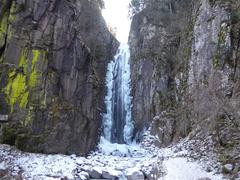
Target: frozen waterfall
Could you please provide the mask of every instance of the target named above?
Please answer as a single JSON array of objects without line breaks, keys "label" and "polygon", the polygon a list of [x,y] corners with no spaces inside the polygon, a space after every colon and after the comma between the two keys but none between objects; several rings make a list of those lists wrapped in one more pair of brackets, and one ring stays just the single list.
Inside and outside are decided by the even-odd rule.
[{"label": "frozen waterfall", "polygon": [[126,44],[121,44],[115,56],[113,61],[111,61],[108,65],[107,77],[106,78],[107,94],[105,98],[106,112],[103,116],[103,135],[105,139],[112,143],[125,144],[130,144],[132,140],[133,128],[133,124],[131,114],[131,107],[132,109],[130,91],[131,93],[130,84],[130,66],[129,62],[130,56],[129,46]]}]

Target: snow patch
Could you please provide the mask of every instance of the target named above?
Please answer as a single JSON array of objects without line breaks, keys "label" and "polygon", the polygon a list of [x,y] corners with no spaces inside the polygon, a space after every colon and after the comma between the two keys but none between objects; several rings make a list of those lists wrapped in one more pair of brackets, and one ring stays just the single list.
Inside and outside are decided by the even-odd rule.
[{"label": "snow patch", "polygon": [[188,158],[176,157],[174,158],[170,158],[164,161],[163,162],[163,166],[166,172],[166,176],[165,176],[162,178],[159,179],[164,180],[197,180],[201,178],[208,178],[216,180],[221,180],[223,179],[222,176],[214,174],[213,172],[209,173],[204,170],[203,169],[197,162],[191,162],[186,159]]},{"label": "snow patch", "polygon": [[[156,138],[148,133],[144,134],[144,141],[139,145],[135,144],[129,145],[121,145],[112,143],[101,137],[101,142],[97,151],[93,152],[87,157],[78,157],[75,155],[68,156],[64,155],[50,155],[27,153],[22,152],[10,146],[4,145],[0,145],[0,169],[7,169],[12,177],[19,174],[25,180],[37,179],[40,180],[51,180],[64,178],[71,179],[78,179],[90,176],[103,176],[104,172],[108,176],[117,176],[119,179],[124,180],[129,176],[142,178],[142,172],[145,178],[152,180],[197,180],[200,178],[209,178],[213,180],[225,179],[220,174],[216,174],[214,170],[214,166],[208,163],[212,161],[212,159],[198,161],[194,160],[190,157],[191,153],[186,148],[186,141],[189,145],[190,140],[186,139],[175,145],[168,148],[164,148],[160,149],[153,145]],[[209,165],[213,168],[210,173],[206,170]]]},{"label": "snow patch", "polygon": [[0,170],[2,170],[6,169],[6,167],[5,162],[1,162],[0,165]]},{"label": "snow patch", "polygon": [[108,141],[108,140],[103,137],[101,137],[100,142],[98,147],[100,152],[106,155],[110,155],[127,156],[131,156],[136,152],[143,151],[143,149],[141,150],[140,146],[138,144],[134,143],[130,144],[132,145],[122,144],[112,143]]}]

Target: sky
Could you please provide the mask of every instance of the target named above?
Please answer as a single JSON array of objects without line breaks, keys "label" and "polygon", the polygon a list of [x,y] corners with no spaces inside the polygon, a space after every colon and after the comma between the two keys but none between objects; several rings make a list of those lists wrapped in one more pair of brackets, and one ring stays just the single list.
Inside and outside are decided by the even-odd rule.
[{"label": "sky", "polygon": [[128,7],[130,0],[104,0],[105,4],[105,9],[103,9],[102,13],[105,19],[106,23],[111,25],[111,27],[115,27],[117,28],[117,32],[116,37],[119,41],[123,43],[127,43],[130,27],[130,21],[128,17]]}]

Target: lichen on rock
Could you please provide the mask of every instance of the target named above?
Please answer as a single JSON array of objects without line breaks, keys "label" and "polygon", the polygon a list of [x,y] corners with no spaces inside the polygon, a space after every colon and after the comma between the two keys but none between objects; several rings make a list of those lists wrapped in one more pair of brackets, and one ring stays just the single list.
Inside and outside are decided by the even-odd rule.
[{"label": "lichen on rock", "polygon": [[[11,71],[8,76],[8,81],[7,85],[5,89],[6,98],[9,103],[11,107],[11,112],[13,112],[15,103],[16,104],[17,102],[20,108],[26,108],[26,107],[28,103],[30,93],[31,95],[31,90],[37,85],[38,77],[39,74],[36,67],[36,64],[40,59],[39,60],[41,53],[44,57],[44,52],[42,53],[41,51],[37,50],[36,49],[31,51],[30,52],[28,48],[24,48],[26,49],[23,49],[21,54],[18,67]],[[30,66],[28,65],[31,64]]]}]

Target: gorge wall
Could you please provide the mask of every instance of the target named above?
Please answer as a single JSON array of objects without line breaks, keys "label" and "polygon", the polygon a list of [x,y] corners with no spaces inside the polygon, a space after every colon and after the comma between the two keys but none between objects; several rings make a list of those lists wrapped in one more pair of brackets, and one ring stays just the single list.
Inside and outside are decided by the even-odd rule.
[{"label": "gorge wall", "polygon": [[99,130],[101,126],[101,114],[104,110],[105,80],[105,76],[108,62],[112,59],[119,45],[117,41],[108,30],[102,17],[99,1],[77,0],[53,0],[49,1],[35,0],[2,0],[0,6],[0,114],[8,115],[9,123],[2,126],[1,143],[6,143],[11,145],[15,145],[22,150],[34,152],[49,153],[62,153],[69,154],[73,153],[84,155],[95,147],[99,136]]},{"label": "gorge wall", "polygon": [[135,124],[135,134],[139,133],[147,126],[151,126],[152,133],[158,136],[160,141],[160,145],[164,146],[177,141],[181,138],[188,136],[191,138],[198,136],[204,139],[210,135],[214,143],[214,147],[219,156],[220,161],[224,163],[232,162],[238,164],[240,160],[238,155],[240,138],[240,116],[239,78],[240,44],[240,0],[220,0],[161,0],[155,1],[149,0],[145,2],[144,9],[138,13],[134,15],[129,38],[131,53],[133,112]]}]

